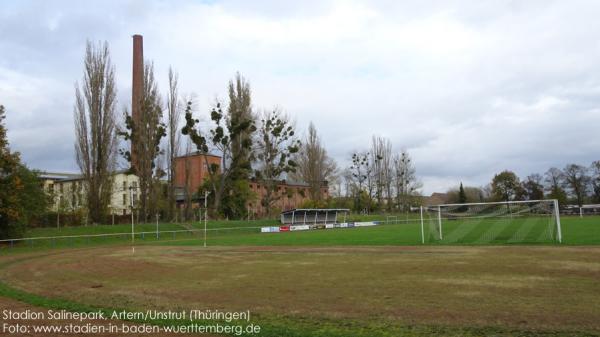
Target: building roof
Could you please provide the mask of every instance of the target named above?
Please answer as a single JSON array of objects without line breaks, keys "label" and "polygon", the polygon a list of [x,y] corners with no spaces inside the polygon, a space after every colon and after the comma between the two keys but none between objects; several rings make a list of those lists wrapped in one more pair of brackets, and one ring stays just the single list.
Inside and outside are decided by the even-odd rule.
[{"label": "building roof", "polygon": [[220,159],[223,158],[219,155],[208,153],[204,154],[199,152],[200,151],[196,151],[194,152],[189,153],[179,156],[177,156],[176,159],[178,158],[193,157],[198,156],[202,156],[215,157]]},{"label": "building roof", "polygon": [[[84,178],[82,174],[76,173],[70,173],[52,172],[40,171],[39,178],[49,180],[54,180],[62,182],[74,181],[83,180]],[[113,175],[120,174],[126,174],[130,171],[127,169],[120,170],[116,170],[112,172]]]},{"label": "building roof", "polygon": [[328,209],[324,208],[323,209],[317,208],[298,208],[294,209],[288,210],[281,212],[281,214],[287,214],[295,212],[347,212],[351,211],[349,209],[333,208]]},{"label": "building roof", "polygon": [[446,203],[448,197],[447,193],[443,193],[435,192],[428,197],[424,197],[423,200],[423,204],[429,206],[433,205],[437,205]]}]

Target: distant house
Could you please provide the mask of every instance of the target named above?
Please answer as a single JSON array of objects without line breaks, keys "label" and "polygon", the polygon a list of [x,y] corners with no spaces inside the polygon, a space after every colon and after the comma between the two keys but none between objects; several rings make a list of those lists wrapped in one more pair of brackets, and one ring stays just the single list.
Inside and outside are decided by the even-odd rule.
[{"label": "distant house", "polygon": [[430,196],[426,197],[423,197],[423,205],[426,206],[430,206],[443,204],[447,203],[448,197],[449,196],[445,193],[433,192]]},{"label": "distant house", "polygon": [[[47,172],[41,172],[39,176],[44,190],[51,199],[51,204],[50,208],[54,211],[72,211],[84,207],[86,202],[84,192],[86,187],[85,180],[82,175],[73,173]],[[111,214],[120,215],[125,215],[130,214],[130,199],[132,194],[134,205],[138,198],[138,194],[139,178],[135,175],[129,174],[125,171],[115,171],[113,174],[113,188],[109,210]],[[130,193],[130,188],[133,189]]]},{"label": "distant house", "polygon": [[[274,203],[273,208],[283,211],[298,208],[303,204],[310,200],[310,188],[309,184],[301,182],[295,182],[282,180],[277,182],[277,186],[275,190],[275,195],[277,199]],[[268,213],[266,207],[260,202],[267,192],[267,187],[254,179],[252,179],[249,185],[250,189],[255,195],[254,200],[249,201],[247,206],[251,214],[256,217],[264,216]],[[323,198],[327,198],[329,195],[328,183],[324,181],[321,186],[321,194]]]}]

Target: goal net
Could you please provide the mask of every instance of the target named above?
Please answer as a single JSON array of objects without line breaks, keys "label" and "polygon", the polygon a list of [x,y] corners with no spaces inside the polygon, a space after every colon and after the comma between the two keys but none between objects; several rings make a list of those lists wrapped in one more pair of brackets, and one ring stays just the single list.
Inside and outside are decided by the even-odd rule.
[{"label": "goal net", "polygon": [[558,204],[556,200],[534,200],[526,201],[451,204],[422,207],[421,212],[421,231],[422,243],[454,243],[479,244],[530,243],[549,243],[562,241]]}]

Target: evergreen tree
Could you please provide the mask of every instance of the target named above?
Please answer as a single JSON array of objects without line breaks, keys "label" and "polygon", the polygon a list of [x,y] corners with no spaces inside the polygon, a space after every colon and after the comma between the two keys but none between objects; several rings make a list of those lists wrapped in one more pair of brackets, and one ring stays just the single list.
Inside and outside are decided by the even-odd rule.
[{"label": "evergreen tree", "polygon": [[459,203],[466,203],[467,199],[467,198],[462,182],[460,183],[459,192]]},{"label": "evergreen tree", "polygon": [[[462,183],[461,181],[459,188],[458,198],[458,202],[462,204],[467,202],[467,196],[464,188]],[[462,206],[458,208],[458,211],[463,212],[467,211],[467,206]]]}]

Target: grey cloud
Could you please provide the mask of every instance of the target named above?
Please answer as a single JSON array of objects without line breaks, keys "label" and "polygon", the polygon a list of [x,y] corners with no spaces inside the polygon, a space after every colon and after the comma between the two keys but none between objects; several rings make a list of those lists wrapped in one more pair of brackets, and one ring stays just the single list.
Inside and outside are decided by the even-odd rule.
[{"label": "grey cloud", "polygon": [[524,2],[420,1],[411,3],[394,1],[321,2],[233,1],[198,2],[122,1],[86,3],[86,7],[74,7],[72,2],[21,2],[0,5],[0,50],[0,68],[11,72],[0,76],[0,103],[7,105],[10,142],[32,167],[74,170],[72,147],[72,119],[73,83],[81,77],[85,39],[109,40],[119,87],[119,109],[130,102],[131,33],[144,34],[146,57],[154,60],[160,85],[165,88],[167,67],[172,64],[180,73],[181,92],[195,93],[198,115],[205,115],[215,96],[224,97],[226,81],[238,70],[251,80],[256,109],[282,106],[304,128],[313,120],[330,152],[342,165],[348,162],[350,151],[368,147],[373,134],[390,137],[396,149],[406,148],[412,153],[426,193],[446,189],[461,181],[473,185],[483,185],[502,169],[512,169],[522,176],[571,162],[586,164],[598,159],[599,142],[595,128],[600,123],[600,50],[598,42],[600,3],[585,1],[530,1]]}]

